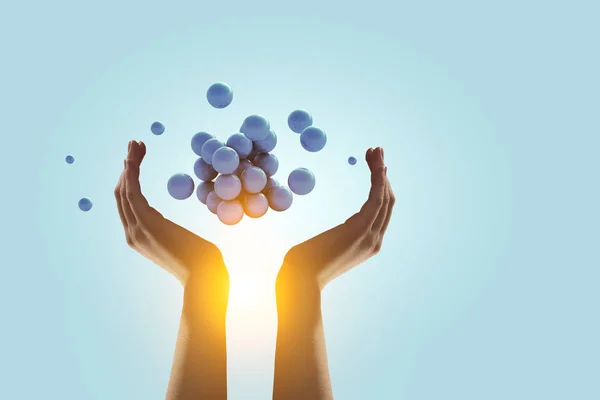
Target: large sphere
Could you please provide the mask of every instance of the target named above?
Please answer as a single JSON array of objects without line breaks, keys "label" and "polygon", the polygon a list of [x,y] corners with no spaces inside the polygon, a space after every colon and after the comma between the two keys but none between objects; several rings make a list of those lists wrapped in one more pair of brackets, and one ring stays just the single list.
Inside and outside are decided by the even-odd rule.
[{"label": "large sphere", "polygon": [[287,188],[282,186],[278,186],[271,189],[267,194],[267,198],[269,202],[270,207],[275,211],[284,211],[288,209],[291,205],[293,201],[293,197],[292,192]]},{"label": "large sphere", "polygon": [[271,129],[268,135],[265,139],[253,142],[254,146],[259,152],[263,153],[267,153],[273,151],[277,144],[277,136],[275,132]]},{"label": "large sphere", "polygon": [[297,133],[301,133],[303,130],[312,125],[313,122],[312,117],[307,111],[303,110],[295,110],[289,115],[288,120],[288,125],[293,132]]},{"label": "large sphere", "polygon": [[78,203],[78,207],[79,207],[81,211],[87,212],[88,211],[92,209],[93,204],[91,200],[87,198],[81,198]]},{"label": "large sphere", "polygon": [[324,148],[327,141],[327,137],[324,131],[317,127],[311,126],[304,130],[301,134],[300,139],[301,144],[304,149],[310,152],[317,152]]},{"label": "large sphere", "polygon": [[151,132],[155,135],[161,135],[164,133],[165,129],[165,128],[164,124],[158,121],[155,121],[151,126]]},{"label": "large sphere", "polygon": [[221,109],[226,107],[232,103],[233,97],[233,92],[230,86],[225,83],[217,82],[210,86],[207,92],[207,99],[210,105],[216,108]]},{"label": "large sphere", "polygon": [[243,188],[247,193],[258,193],[262,191],[266,185],[267,181],[267,177],[264,171],[257,167],[249,167],[242,172],[241,177]]},{"label": "large sphere", "polygon": [[200,180],[205,181],[210,181],[214,179],[218,174],[212,166],[205,162],[202,158],[198,158],[194,165],[194,173]]},{"label": "large sphere", "polygon": [[198,132],[192,137],[191,142],[191,147],[193,151],[196,155],[201,156],[201,149],[205,142],[211,139],[215,139],[214,135],[211,134],[206,132]]},{"label": "large sphere", "polygon": [[237,152],[240,159],[246,159],[251,152],[253,148],[253,144],[251,140],[247,138],[244,134],[240,133],[236,133],[231,135],[227,141],[226,145],[232,148]]},{"label": "large sphere", "polygon": [[194,181],[190,176],[186,174],[180,173],[172,176],[169,180],[167,184],[167,188],[170,195],[174,198],[178,200],[182,200],[186,199],[190,197],[194,191]]},{"label": "large sphere", "polygon": [[235,175],[219,175],[215,181],[214,186],[214,190],[217,195],[224,200],[232,200],[236,198],[240,193],[242,188],[242,184],[240,179]]},{"label": "large sphere", "polygon": [[219,205],[223,200],[213,191],[207,195],[206,203],[207,207],[211,212],[215,214],[217,213],[217,209]]},{"label": "large sphere", "polygon": [[288,177],[288,185],[292,192],[298,195],[305,195],[309,193],[314,189],[315,185],[315,177],[313,173],[309,170],[305,168],[297,168],[290,173]]},{"label": "large sphere", "polygon": [[277,158],[274,154],[268,153],[266,154],[260,154],[256,156],[253,163],[258,167],[262,169],[268,177],[273,176],[278,170],[279,166],[279,162]]},{"label": "large sphere", "polygon": [[217,209],[217,216],[221,222],[227,225],[234,225],[241,221],[244,214],[244,210],[242,206],[239,201],[235,200],[229,201],[224,201],[220,203]]},{"label": "large sphere", "polygon": [[212,182],[202,182],[197,185],[196,193],[197,197],[201,203],[206,204],[207,197],[210,192],[214,190],[214,183]]},{"label": "large sphere", "polygon": [[207,164],[212,164],[212,157],[215,151],[224,146],[226,146],[222,142],[215,138],[206,141],[201,149],[201,156]]},{"label": "large sphere", "polygon": [[218,172],[222,174],[230,174],[234,172],[238,167],[239,163],[239,157],[237,152],[233,149],[227,146],[223,146],[215,151],[212,157],[212,167]]},{"label": "large sphere", "polygon": [[268,120],[264,117],[260,115],[252,115],[246,118],[240,130],[247,138],[253,141],[263,140],[269,135],[270,129],[270,124]]},{"label": "large sphere", "polygon": [[259,218],[263,216],[268,211],[269,205],[267,197],[262,193],[257,193],[255,194],[246,194],[243,198],[243,203],[244,211],[249,217],[254,218]]}]

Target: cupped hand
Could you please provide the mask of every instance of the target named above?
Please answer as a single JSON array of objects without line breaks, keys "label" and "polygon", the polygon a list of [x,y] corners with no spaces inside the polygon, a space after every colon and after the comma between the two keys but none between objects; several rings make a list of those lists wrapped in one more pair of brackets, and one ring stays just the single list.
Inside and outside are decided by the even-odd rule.
[{"label": "cupped hand", "polygon": [[292,248],[285,257],[280,276],[288,276],[292,279],[299,278],[305,278],[314,279],[321,290],[325,285],[336,277],[373,256],[381,249],[383,238],[391,217],[395,199],[390,183],[387,177],[387,168],[384,163],[384,153],[382,148],[369,148],[366,153],[366,160],[371,172],[371,187],[368,199],[364,204],[359,212],[355,214],[344,223]]}]

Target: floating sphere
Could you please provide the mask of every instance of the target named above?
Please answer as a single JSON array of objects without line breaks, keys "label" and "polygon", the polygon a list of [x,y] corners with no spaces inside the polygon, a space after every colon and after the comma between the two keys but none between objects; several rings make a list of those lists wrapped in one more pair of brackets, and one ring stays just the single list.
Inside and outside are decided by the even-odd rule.
[{"label": "floating sphere", "polygon": [[214,183],[212,182],[200,182],[197,186],[196,193],[197,197],[202,204],[206,204],[207,197],[210,192],[214,190]]},{"label": "floating sphere", "polygon": [[351,165],[355,165],[357,163],[357,159],[354,157],[349,157],[348,159],[348,163]]},{"label": "floating sphere", "polygon": [[212,191],[207,195],[206,202],[207,207],[212,213],[217,214],[217,210],[219,205],[223,200],[213,191]]},{"label": "floating sphere", "polygon": [[259,218],[263,216],[268,211],[269,205],[267,197],[262,193],[257,193],[255,194],[248,194],[243,197],[243,203],[244,211],[246,215],[252,218]]},{"label": "floating sphere", "polygon": [[234,225],[241,221],[244,214],[244,210],[240,202],[236,200],[232,200],[230,201],[224,201],[220,203],[217,209],[217,216],[221,222],[227,225]]},{"label": "floating sphere", "polygon": [[261,153],[267,153],[272,151],[276,147],[277,141],[277,136],[275,132],[271,129],[268,135],[265,139],[253,142],[254,143],[254,147]]},{"label": "floating sphere", "polygon": [[88,211],[92,209],[93,204],[90,199],[86,198],[81,198],[78,203],[78,207],[79,207],[81,211],[87,212]]},{"label": "floating sphere", "polygon": [[273,188],[267,193],[267,197],[270,207],[275,211],[284,211],[288,209],[291,205],[293,201],[293,197],[292,192],[287,188],[282,186],[278,186]]},{"label": "floating sphere", "polygon": [[207,92],[207,99],[210,105],[216,108],[221,109],[226,107],[232,103],[233,97],[233,92],[230,86],[225,83],[217,82],[210,86]]},{"label": "floating sphere", "polygon": [[289,115],[288,120],[288,125],[293,132],[298,133],[302,133],[304,129],[312,125],[313,122],[312,117],[307,111],[303,110],[295,110]]},{"label": "floating sphere", "polygon": [[151,132],[155,135],[161,135],[164,133],[165,129],[165,128],[164,124],[158,121],[155,122],[151,124]]},{"label": "floating sphere", "polygon": [[267,181],[267,183],[264,189],[263,188],[263,193],[266,193],[271,189],[277,186],[280,186],[278,181],[274,178],[273,177],[269,177]]},{"label": "floating sphere", "polygon": [[264,171],[257,167],[249,167],[242,172],[241,177],[242,185],[244,190],[248,193],[258,193],[262,191],[266,185],[267,181],[267,177]]},{"label": "floating sphere", "polygon": [[273,176],[277,171],[279,166],[279,162],[276,156],[270,153],[260,154],[255,157],[254,162],[255,165],[263,170],[268,177]]},{"label": "floating sphere", "polygon": [[314,189],[315,185],[315,177],[313,173],[309,170],[305,168],[297,168],[290,173],[288,177],[288,183],[289,187],[294,194],[301,195],[305,195],[309,193]]},{"label": "floating sphere", "polygon": [[243,171],[248,168],[254,166],[252,162],[246,159],[242,160],[240,160],[239,165],[235,172],[234,173],[235,175],[240,176]]},{"label": "floating sphere", "polygon": [[176,174],[171,177],[168,182],[167,187],[169,194],[174,198],[178,200],[182,200],[186,199],[190,197],[194,191],[194,181],[190,176],[186,174],[180,173],[181,174]]},{"label": "floating sphere", "polygon": [[198,132],[192,137],[191,142],[191,147],[193,151],[196,155],[201,156],[201,151],[202,147],[206,141],[210,140],[215,138],[215,136],[209,133],[205,132]]},{"label": "floating sphere", "polygon": [[247,138],[244,134],[240,133],[236,133],[231,135],[227,141],[226,145],[234,149],[237,153],[240,159],[246,159],[251,152],[253,148],[253,144],[251,140]]},{"label": "floating sphere", "polygon": [[218,173],[212,166],[205,162],[202,158],[198,158],[194,165],[194,173],[200,180],[205,181],[210,181],[217,177]]},{"label": "floating sphere", "polygon": [[317,152],[324,148],[327,142],[327,138],[325,132],[317,127],[311,126],[303,130],[301,134],[300,139],[301,144],[304,149],[310,152]]},{"label": "floating sphere", "polygon": [[265,139],[269,135],[270,129],[270,124],[268,120],[264,117],[260,115],[251,115],[245,119],[243,124],[240,130],[247,138],[253,141],[257,141]]},{"label": "floating sphere", "polygon": [[74,160],[74,157],[70,155],[68,155],[65,159],[66,163],[71,164],[73,164]]},{"label": "floating sphere", "polygon": [[242,188],[242,184],[240,179],[235,175],[219,175],[215,181],[214,186],[214,190],[217,195],[224,200],[232,200],[236,198],[240,193]]},{"label": "floating sphere", "polygon": [[215,151],[224,146],[226,146],[222,142],[215,138],[206,141],[201,149],[201,156],[207,164],[212,164],[212,157]]},{"label": "floating sphere", "polygon": [[227,146],[223,146],[215,151],[212,157],[212,167],[218,172],[222,174],[231,174],[238,168],[239,164],[239,157],[237,152],[233,149]]}]

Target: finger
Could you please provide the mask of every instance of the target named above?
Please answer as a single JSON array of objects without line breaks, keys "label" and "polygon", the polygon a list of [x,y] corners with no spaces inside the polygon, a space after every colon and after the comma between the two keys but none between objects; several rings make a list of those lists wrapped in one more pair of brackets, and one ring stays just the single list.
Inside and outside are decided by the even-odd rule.
[{"label": "finger", "polygon": [[121,177],[121,187],[120,191],[121,203],[126,222],[128,227],[134,227],[137,221],[136,217],[129,203],[127,196],[127,159],[129,159],[131,155],[133,145],[134,141],[130,141],[128,147],[128,151],[127,156],[124,162],[124,170]]},{"label": "finger", "polygon": [[367,152],[366,159],[371,171],[371,187],[368,199],[364,204],[359,213],[359,214],[364,220],[366,225],[365,228],[371,229],[372,226],[383,205],[385,192],[384,171],[383,163],[381,159],[379,151],[376,149],[369,149]]},{"label": "finger", "polygon": [[[386,215],[384,223],[380,231],[380,235],[383,236],[383,235],[387,229],[388,226],[391,218],[392,212],[395,202],[395,196],[392,189],[391,184],[388,178],[388,188],[390,197],[388,202]],[[386,177],[387,175],[387,166],[385,169]]]},{"label": "finger", "polygon": [[145,220],[150,208],[146,199],[142,194],[139,180],[140,170],[140,166],[146,152],[145,145],[141,142],[136,142],[132,142],[131,150],[126,161],[125,179],[126,193],[126,197],[130,208],[135,216],[137,221]]},{"label": "finger", "polygon": [[127,220],[126,220],[123,208],[120,191],[121,191],[121,187],[123,183],[123,173],[121,173],[121,174],[118,181],[114,191],[118,211],[121,222],[124,228],[127,229]]},{"label": "finger", "polygon": [[384,190],[383,191],[383,200],[382,205],[374,222],[372,227],[372,231],[377,234],[380,232],[385,222],[390,198],[390,187],[389,182],[387,178],[384,157],[384,153],[382,148],[378,148],[378,153],[373,157],[376,159],[372,162],[377,165],[378,170],[377,173],[381,174],[381,178],[383,181]]}]

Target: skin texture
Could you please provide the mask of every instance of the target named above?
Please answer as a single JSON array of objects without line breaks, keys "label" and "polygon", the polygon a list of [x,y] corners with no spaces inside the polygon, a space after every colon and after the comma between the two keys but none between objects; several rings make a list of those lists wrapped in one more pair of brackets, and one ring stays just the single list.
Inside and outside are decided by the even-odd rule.
[{"label": "skin texture", "polygon": [[327,359],[321,308],[321,294],[327,283],[376,254],[381,248],[383,237],[390,220],[395,200],[384,163],[383,148],[371,149],[366,152],[366,160],[371,171],[371,188],[368,199],[359,212],[355,214],[344,223],[292,248],[286,255],[276,281],[276,291],[278,322],[273,399],[277,400],[302,399],[310,400],[333,399]]},{"label": "skin texture", "polygon": [[229,290],[229,277],[221,253],[215,245],[166,219],[150,205],[142,194],[139,179],[140,165],[146,153],[146,146],[141,142],[130,141],[123,171],[114,191],[119,213],[128,245],[176,277],[184,288],[184,301],[171,375],[166,398],[179,400],[196,399],[227,399],[226,354],[226,314]]}]

